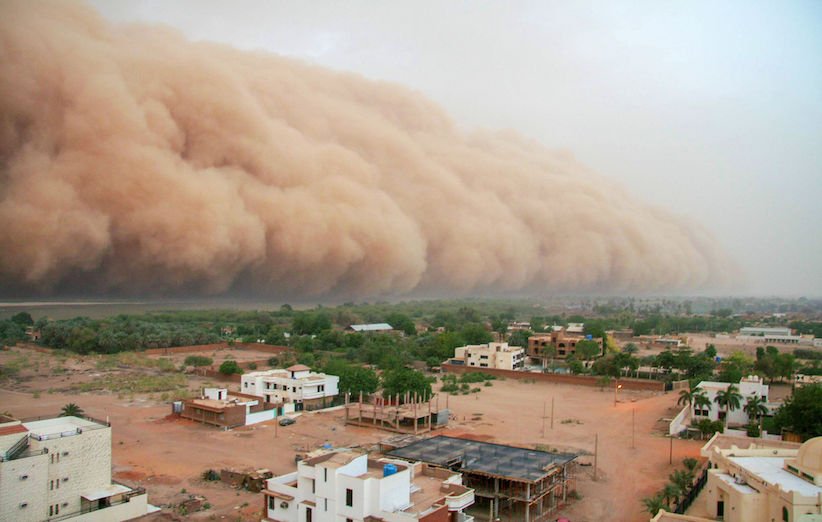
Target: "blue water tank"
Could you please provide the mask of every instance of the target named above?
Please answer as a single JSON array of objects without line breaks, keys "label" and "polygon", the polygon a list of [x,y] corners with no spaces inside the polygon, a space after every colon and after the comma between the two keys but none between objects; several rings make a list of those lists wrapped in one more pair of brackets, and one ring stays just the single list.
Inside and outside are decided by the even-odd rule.
[{"label": "blue water tank", "polygon": [[385,464],[383,469],[384,473],[383,477],[386,477],[395,474],[398,470],[396,465],[394,464]]},{"label": "blue water tank", "polygon": [[715,359],[716,362],[718,363],[722,361],[722,358],[720,356],[716,356]]},{"label": "blue water tank", "polygon": [[329,443],[324,443],[322,446],[323,449],[332,449],[333,446]]},{"label": "blue water tank", "polygon": [[592,334],[588,334],[584,337],[588,340],[591,340],[592,338]]}]

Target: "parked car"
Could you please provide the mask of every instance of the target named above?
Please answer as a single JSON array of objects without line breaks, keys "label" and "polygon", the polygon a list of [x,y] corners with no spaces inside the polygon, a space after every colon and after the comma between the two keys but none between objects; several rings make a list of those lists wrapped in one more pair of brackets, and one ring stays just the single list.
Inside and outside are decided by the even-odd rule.
[{"label": "parked car", "polygon": [[279,420],[279,425],[282,426],[287,426],[295,423],[296,421],[294,418],[284,417]]}]

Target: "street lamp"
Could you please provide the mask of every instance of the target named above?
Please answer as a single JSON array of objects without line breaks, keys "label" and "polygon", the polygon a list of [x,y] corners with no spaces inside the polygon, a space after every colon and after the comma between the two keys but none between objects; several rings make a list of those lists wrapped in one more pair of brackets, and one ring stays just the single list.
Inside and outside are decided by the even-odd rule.
[{"label": "street lamp", "polygon": [[615,408],[617,404],[617,400],[618,390],[622,388],[622,386],[621,384],[617,384],[615,383],[614,402],[614,404]]}]

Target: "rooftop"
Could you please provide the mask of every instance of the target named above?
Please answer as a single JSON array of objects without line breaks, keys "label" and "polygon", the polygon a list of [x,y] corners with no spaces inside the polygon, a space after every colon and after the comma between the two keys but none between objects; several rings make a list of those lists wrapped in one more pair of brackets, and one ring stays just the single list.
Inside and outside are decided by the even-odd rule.
[{"label": "rooftop", "polygon": [[779,485],[784,491],[794,491],[804,496],[809,496],[816,497],[822,493],[822,487],[817,486],[790,473],[784,469],[785,457],[729,457],[729,460],[733,462],[750,473],[754,474],[769,483]]},{"label": "rooftop", "polygon": [[69,432],[77,432],[86,429],[94,429],[106,427],[106,426],[87,419],[70,416],[61,417],[22,423],[33,435],[47,438],[53,435],[60,435]]},{"label": "rooftop", "polygon": [[386,323],[374,323],[372,324],[355,324],[349,325],[351,329],[358,332],[363,331],[374,331],[393,330],[393,328],[390,324]]},{"label": "rooftop", "polygon": [[292,372],[309,371],[312,369],[306,365],[298,364],[287,368],[287,370]]},{"label": "rooftop", "polygon": [[503,476],[509,479],[530,482],[535,482],[545,477],[554,466],[561,466],[575,459],[577,455],[553,453],[465,439],[442,436],[438,436],[416,442],[404,447],[389,451],[387,455],[414,461],[419,461],[472,473],[479,473],[495,476]]}]

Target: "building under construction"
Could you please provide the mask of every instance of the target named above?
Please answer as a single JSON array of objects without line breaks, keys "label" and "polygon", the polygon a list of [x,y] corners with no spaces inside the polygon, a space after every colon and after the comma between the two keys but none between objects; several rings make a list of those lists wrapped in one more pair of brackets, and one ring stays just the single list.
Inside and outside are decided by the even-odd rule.
[{"label": "building under construction", "polygon": [[438,436],[414,442],[404,447],[388,451],[387,455],[411,461],[419,461],[461,472],[464,486],[474,489],[477,502],[474,512],[479,516],[486,514],[489,520],[544,522],[550,520],[557,509],[567,501],[569,493],[575,490],[574,474],[577,455],[553,453],[452,437]]},{"label": "building under construction", "polygon": [[345,401],[345,423],[367,427],[373,427],[394,432],[412,434],[426,433],[438,427],[443,427],[447,425],[450,413],[448,409],[439,409],[439,395],[425,399],[415,394],[408,394],[388,398],[376,396],[371,398],[371,402],[365,402],[361,393],[357,402],[352,402],[350,394],[346,394]]}]

